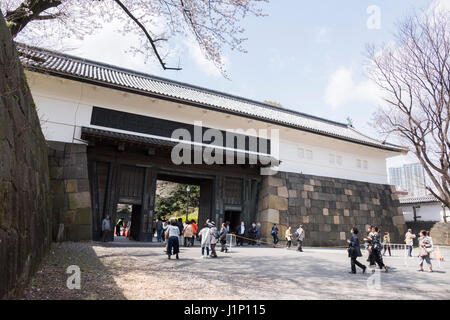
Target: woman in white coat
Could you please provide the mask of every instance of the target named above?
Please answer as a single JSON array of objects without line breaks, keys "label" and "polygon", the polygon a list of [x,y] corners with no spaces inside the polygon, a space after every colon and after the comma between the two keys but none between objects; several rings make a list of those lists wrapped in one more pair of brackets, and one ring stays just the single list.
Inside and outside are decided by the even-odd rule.
[{"label": "woman in white coat", "polygon": [[199,236],[200,238],[201,236],[201,251],[202,253],[201,258],[205,258],[205,247],[207,253],[206,257],[208,257],[211,243],[211,231],[209,226],[206,226],[200,231]]}]

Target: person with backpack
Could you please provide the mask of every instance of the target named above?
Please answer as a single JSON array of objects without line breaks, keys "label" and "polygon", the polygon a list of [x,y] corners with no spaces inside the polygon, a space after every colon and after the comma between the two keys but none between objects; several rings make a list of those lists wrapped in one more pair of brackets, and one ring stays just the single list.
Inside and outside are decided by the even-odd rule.
[{"label": "person with backpack", "polygon": [[222,225],[219,234],[219,241],[221,244],[221,252],[223,252],[227,253],[228,250],[226,244],[226,237],[228,232],[226,223],[222,223]]},{"label": "person with backpack", "polygon": [[291,246],[292,242],[292,238],[291,227],[289,226],[286,231],[285,233],[285,237],[287,242],[286,247],[286,249],[289,249]]},{"label": "person with backpack", "polygon": [[303,252],[302,246],[303,244],[304,237],[305,231],[304,233],[303,225],[300,225],[298,229],[297,229],[295,233],[297,238],[297,251],[302,252]]},{"label": "person with backpack", "polygon": [[426,262],[429,267],[429,272],[433,272],[432,267],[432,265],[430,259],[430,255],[433,251],[433,245],[425,230],[421,230],[419,234],[420,234],[419,241],[419,255],[420,261],[419,265],[420,269],[418,271],[424,272],[423,271],[423,264],[425,260]]},{"label": "person with backpack", "polygon": [[184,243],[184,247],[188,247],[192,242],[193,233],[193,229],[192,225],[190,221],[187,221],[187,223],[184,227],[183,231]]},{"label": "person with backpack", "polygon": [[167,250],[168,259],[171,259],[172,254],[176,255],[176,259],[179,259],[179,239],[180,231],[176,220],[173,218],[167,228],[165,232],[165,237],[168,241]]},{"label": "person with backpack", "polygon": [[[369,256],[370,268],[374,268],[376,264],[378,265],[380,269],[384,268],[386,273],[387,271],[388,273],[388,267],[383,263],[382,252],[381,254],[382,249],[382,246],[378,227],[374,227],[371,234],[370,239],[371,246]],[[375,269],[372,269],[372,272],[375,272]]]},{"label": "person with backpack", "polygon": [[198,228],[197,224],[196,224],[194,219],[191,220],[191,224],[193,231],[193,235],[191,239],[191,245],[193,248],[195,241],[195,239],[198,235]]},{"label": "person with backpack", "polygon": [[273,224],[272,231],[271,229],[271,234],[273,238],[273,247],[276,248],[276,246],[279,241],[278,235],[278,231],[279,231],[276,224]]},{"label": "person with backpack", "polygon": [[214,222],[210,222],[210,228],[211,240],[210,244],[211,248],[211,257],[216,258],[217,258],[217,256],[215,248],[219,238],[219,234]]},{"label": "person with backpack", "polygon": [[[199,235],[201,243],[201,258],[208,258],[209,256],[211,240],[211,231],[209,227],[207,226],[206,226],[200,230]],[[206,250],[206,257],[205,254],[205,248]]]}]

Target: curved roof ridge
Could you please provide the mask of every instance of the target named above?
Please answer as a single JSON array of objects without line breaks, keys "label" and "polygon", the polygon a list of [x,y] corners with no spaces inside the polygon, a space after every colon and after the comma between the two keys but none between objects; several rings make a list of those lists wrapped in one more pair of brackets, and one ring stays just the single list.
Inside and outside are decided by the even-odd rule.
[{"label": "curved roof ridge", "polygon": [[80,81],[107,87],[118,90],[124,90],[139,94],[155,97],[193,106],[232,114],[287,127],[293,129],[305,131],[368,146],[400,153],[407,152],[406,148],[379,141],[359,132],[343,123],[314,116],[241,97],[192,85],[99,62],[46,49],[36,47],[16,42],[20,57],[25,68],[31,71],[45,73],[57,77],[62,77],[76,81]]},{"label": "curved roof ridge", "polygon": [[20,47],[24,47],[38,51],[49,53],[60,57],[60,58],[77,60],[80,62],[94,66],[101,66],[112,70],[152,79],[163,82],[168,84],[181,86],[186,88],[209,92],[210,93],[233,99],[240,101],[245,101],[252,104],[282,112],[290,113],[301,116],[308,117],[315,120],[322,121],[345,127],[347,126],[346,124],[336,121],[308,114],[288,108],[279,107],[263,102],[241,96],[199,86],[176,80],[166,78],[151,74],[113,65],[108,63],[97,61],[90,59],[84,58],[74,55],[62,53],[54,50],[33,46],[18,42],[15,43]]}]

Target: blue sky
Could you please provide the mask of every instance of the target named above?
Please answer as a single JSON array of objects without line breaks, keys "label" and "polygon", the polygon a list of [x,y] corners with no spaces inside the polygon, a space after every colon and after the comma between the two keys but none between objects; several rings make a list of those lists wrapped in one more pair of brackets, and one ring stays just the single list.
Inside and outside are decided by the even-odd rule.
[{"label": "blue sky", "polygon": [[[113,24],[107,25],[103,29],[79,42],[76,49],[69,53],[201,86],[261,101],[269,100],[281,103],[284,107],[346,123],[347,116],[352,117],[355,128],[372,136],[377,136],[376,131],[368,125],[371,115],[377,107],[378,101],[376,91],[373,86],[364,76],[365,59],[364,55],[366,43],[392,42],[392,33],[395,29],[395,23],[414,9],[428,8],[434,0],[351,0],[339,1],[332,0],[310,1],[288,0],[273,0],[268,4],[263,5],[268,16],[263,18],[249,17],[242,22],[249,40],[244,44],[249,53],[244,53],[225,51],[224,55],[230,80],[223,78],[213,65],[202,57],[198,48],[183,41],[171,42],[176,51],[173,59],[177,65],[180,60],[183,71],[162,71],[157,63],[152,62],[144,63],[143,58],[124,52],[135,40],[134,36],[123,36],[116,32],[117,26]],[[380,10],[380,29],[369,29],[366,24],[371,15],[367,13],[368,6],[376,5]],[[445,3],[447,9],[450,0],[435,0]]]}]

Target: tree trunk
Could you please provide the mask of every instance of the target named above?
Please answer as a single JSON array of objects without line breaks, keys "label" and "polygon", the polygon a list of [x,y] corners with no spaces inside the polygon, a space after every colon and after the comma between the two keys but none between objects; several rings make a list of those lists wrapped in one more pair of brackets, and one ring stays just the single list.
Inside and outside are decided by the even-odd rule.
[{"label": "tree trunk", "polygon": [[0,171],[0,298],[15,298],[19,296],[39,266],[51,243],[51,211],[49,197],[49,178],[46,142],[42,133],[34,102],[27,84],[23,68],[9,30],[2,15],[0,17]]}]

